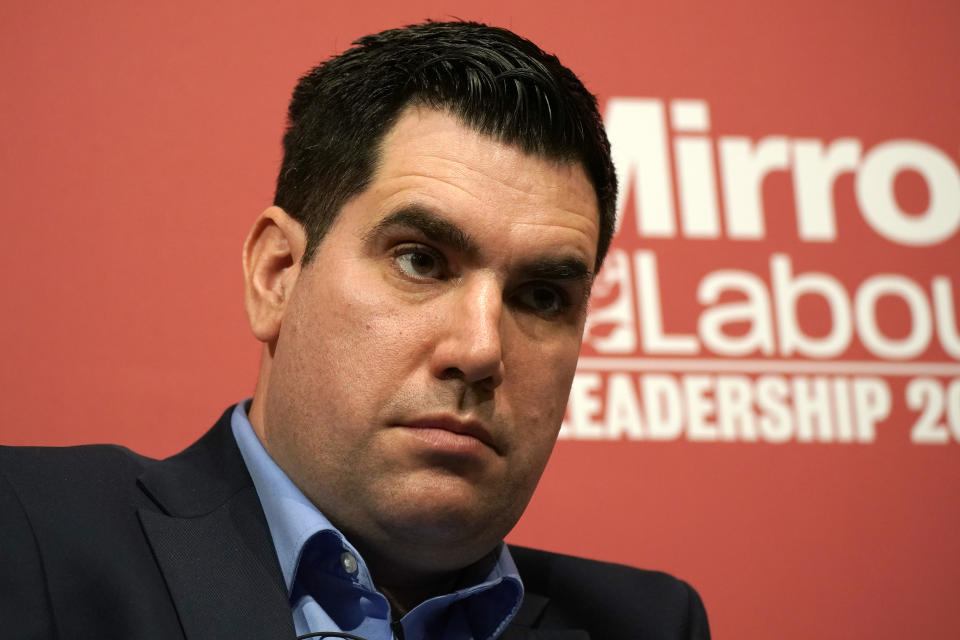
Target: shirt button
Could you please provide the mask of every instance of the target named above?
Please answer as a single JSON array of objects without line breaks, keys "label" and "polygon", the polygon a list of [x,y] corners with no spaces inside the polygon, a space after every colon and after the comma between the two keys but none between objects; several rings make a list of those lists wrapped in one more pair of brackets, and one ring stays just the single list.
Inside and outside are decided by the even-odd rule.
[{"label": "shirt button", "polygon": [[348,551],[344,551],[340,558],[343,569],[349,574],[355,574],[358,570],[358,562],[355,556]]}]

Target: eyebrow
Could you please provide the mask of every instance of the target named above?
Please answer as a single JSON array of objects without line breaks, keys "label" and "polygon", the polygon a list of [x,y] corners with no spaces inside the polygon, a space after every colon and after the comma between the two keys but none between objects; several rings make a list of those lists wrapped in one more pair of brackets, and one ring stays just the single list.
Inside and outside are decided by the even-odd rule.
[{"label": "eyebrow", "polygon": [[424,207],[419,205],[408,205],[384,217],[375,227],[365,234],[365,238],[368,242],[391,228],[398,227],[406,227],[422,233],[426,238],[450,248],[462,254],[473,256],[479,255],[479,248],[475,241],[465,232],[456,225]]},{"label": "eyebrow", "polygon": [[[419,232],[432,241],[445,246],[470,257],[477,257],[480,253],[480,247],[469,234],[453,223],[428,208],[418,204],[409,204],[386,216],[364,235],[366,242],[371,241],[391,228],[402,227],[409,228]],[[525,279],[536,280],[567,281],[582,282],[589,286],[592,282],[594,274],[584,261],[576,257],[545,257],[535,258],[521,265],[518,271]]]},{"label": "eyebrow", "polygon": [[577,258],[571,257],[561,258],[538,258],[522,266],[520,272],[529,279],[580,281],[588,282],[592,280],[593,274],[584,262]]}]

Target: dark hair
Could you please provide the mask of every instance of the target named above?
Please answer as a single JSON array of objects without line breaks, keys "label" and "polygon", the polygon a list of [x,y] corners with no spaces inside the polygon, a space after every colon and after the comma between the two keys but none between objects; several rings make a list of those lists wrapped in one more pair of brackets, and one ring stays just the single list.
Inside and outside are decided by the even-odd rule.
[{"label": "dark hair", "polygon": [[450,112],[476,131],[531,153],[557,161],[581,163],[595,189],[600,213],[596,268],[601,265],[615,226],[616,178],[607,139],[595,99],[572,72],[533,43],[507,30],[471,22],[429,22],[362,37],[352,48],[315,67],[298,81],[288,110],[288,127],[283,139],[284,159],[278,178],[274,203],[304,225],[308,239],[303,262],[308,263],[345,202],[368,186],[377,163],[380,143],[407,105],[419,104]]}]

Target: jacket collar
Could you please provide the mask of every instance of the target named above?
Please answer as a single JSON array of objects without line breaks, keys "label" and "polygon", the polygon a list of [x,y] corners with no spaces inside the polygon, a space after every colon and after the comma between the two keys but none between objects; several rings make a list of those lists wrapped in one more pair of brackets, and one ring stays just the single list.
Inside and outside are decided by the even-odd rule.
[{"label": "jacket collar", "polygon": [[223,637],[256,640],[292,640],[295,636],[287,595],[260,503],[232,435],[228,410],[205,436],[181,453],[152,465],[138,479],[139,484],[159,509],[141,508],[138,513],[142,527],[153,550],[176,607],[185,636],[189,640]]},{"label": "jacket collar", "polygon": [[510,624],[498,640],[590,640],[590,636],[585,631],[573,629],[541,629],[537,628],[540,622],[544,617],[550,601],[547,596],[527,591],[519,610]]}]

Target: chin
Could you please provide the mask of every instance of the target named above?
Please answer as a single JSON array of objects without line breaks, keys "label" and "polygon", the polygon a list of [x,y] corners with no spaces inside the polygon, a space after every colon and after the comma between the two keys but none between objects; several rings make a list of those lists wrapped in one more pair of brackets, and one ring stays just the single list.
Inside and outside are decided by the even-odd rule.
[{"label": "chin", "polygon": [[498,544],[515,523],[515,519],[506,517],[503,509],[478,508],[475,504],[465,504],[461,501],[444,500],[442,496],[436,496],[429,502],[409,503],[405,505],[396,505],[382,522],[383,527],[390,530],[392,535],[407,542],[407,546],[422,547],[429,556],[438,558],[446,554],[472,556],[471,562],[489,551]]}]

